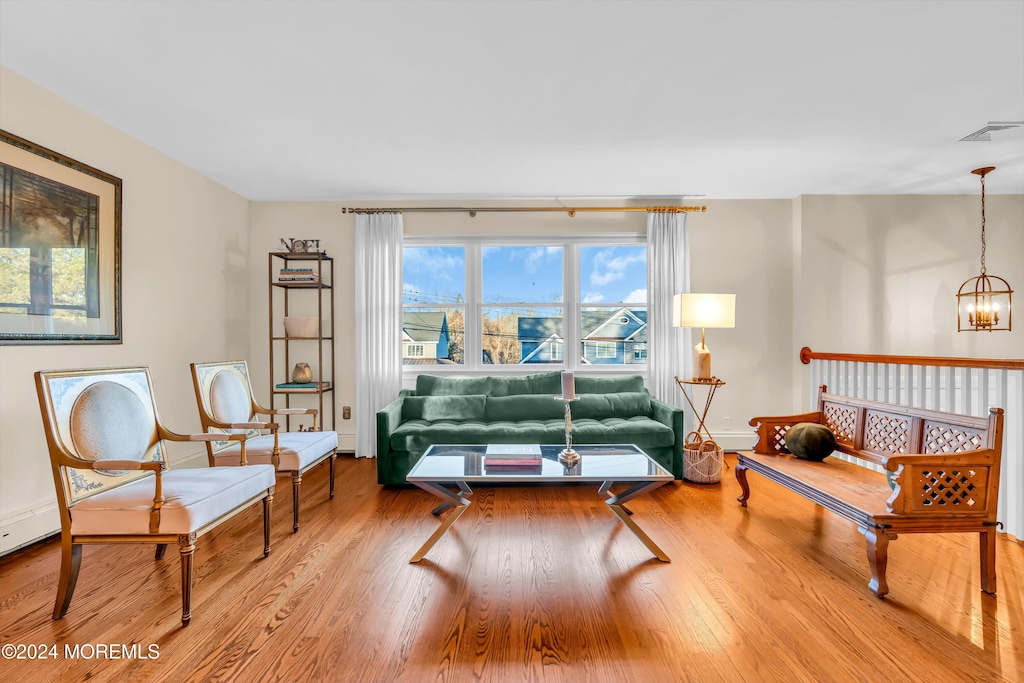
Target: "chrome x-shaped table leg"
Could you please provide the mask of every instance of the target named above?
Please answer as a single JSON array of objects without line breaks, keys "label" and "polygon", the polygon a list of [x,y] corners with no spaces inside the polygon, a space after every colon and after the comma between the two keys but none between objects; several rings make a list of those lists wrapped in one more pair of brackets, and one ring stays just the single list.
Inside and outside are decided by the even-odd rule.
[{"label": "chrome x-shaped table leg", "polygon": [[609,490],[614,483],[606,480],[599,489],[599,493],[606,496],[605,502],[611,510],[640,541],[662,562],[671,562],[670,558],[665,553],[631,518],[632,512],[625,508],[624,504],[636,497],[649,492],[667,483],[666,481],[646,482],[638,483],[620,494],[612,495]]},{"label": "chrome x-shaped table leg", "polygon": [[410,560],[410,563],[418,563],[425,555],[464,512],[471,503],[465,496],[471,495],[472,491],[467,483],[459,481],[458,484],[460,491],[458,495],[439,483],[431,482],[412,482],[417,486],[426,491],[441,498],[443,502],[432,510],[432,514],[437,516],[450,508],[454,508],[435,531],[414,555]]}]

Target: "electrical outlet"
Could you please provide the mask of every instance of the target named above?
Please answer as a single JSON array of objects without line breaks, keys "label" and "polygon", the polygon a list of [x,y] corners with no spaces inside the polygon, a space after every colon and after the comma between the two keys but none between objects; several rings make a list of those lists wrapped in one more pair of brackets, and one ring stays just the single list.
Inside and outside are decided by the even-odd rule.
[{"label": "electrical outlet", "polygon": [[351,407],[349,406],[343,406],[343,419],[347,420],[352,418],[351,417]]},{"label": "electrical outlet", "polygon": [[722,419],[723,431],[732,431],[732,426],[731,417],[723,417]]}]

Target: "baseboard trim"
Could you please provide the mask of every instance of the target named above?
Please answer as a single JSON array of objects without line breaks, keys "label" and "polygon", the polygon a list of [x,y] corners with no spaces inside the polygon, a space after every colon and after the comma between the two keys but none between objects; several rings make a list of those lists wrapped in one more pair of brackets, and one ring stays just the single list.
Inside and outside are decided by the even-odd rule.
[{"label": "baseboard trim", "polygon": [[26,510],[9,516],[0,520],[0,556],[13,552],[19,549],[60,532],[60,514],[56,501],[45,501],[33,506]]},{"label": "baseboard trim", "polygon": [[756,440],[756,433],[750,432],[712,432],[712,438],[725,452],[734,452],[747,450],[751,450]]}]

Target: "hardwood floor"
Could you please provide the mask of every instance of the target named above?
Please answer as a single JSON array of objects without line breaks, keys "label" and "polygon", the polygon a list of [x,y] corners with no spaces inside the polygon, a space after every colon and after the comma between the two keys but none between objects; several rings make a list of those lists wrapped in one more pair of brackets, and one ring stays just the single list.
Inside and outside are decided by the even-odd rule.
[{"label": "hardwood floor", "polygon": [[[417,489],[386,490],[375,484],[374,461],[339,458],[336,498],[326,499],[327,467],[318,467],[304,478],[303,527],[292,535],[290,486],[281,478],[275,503],[272,555],[263,560],[259,506],[201,538],[197,546],[192,623],[181,628],[179,565],[173,546],[162,561],[154,561],[152,546],[86,546],[78,586],[66,618],[51,621],[59,564],[59,542],[48,540],[0,559],[0,644],[56,646],[58,658],[39,661],[0,660],[3,681],[403,681],[594,681],[1014,681],[1024,679],[1024,544],[1002,536],[998,542],[998,597],[980,592],[977,536],[904,536],[890,545],[889,596],[880,600],[871,593],[863,539],[851,524],[752,474],[750,508],[741,509],[731,468],[721,485],[670,484],[630,504],[638,523],[674,560],[662,564],[604,507],[593,485],[479,488],[473,505],[417,566],[407,561],[438,524],[429,512],[438,500]],[[158,659],[113,659],[87,656],[102,644],[158,646]],[[65,646],[85,645],[77,657],[65,658]]]}]

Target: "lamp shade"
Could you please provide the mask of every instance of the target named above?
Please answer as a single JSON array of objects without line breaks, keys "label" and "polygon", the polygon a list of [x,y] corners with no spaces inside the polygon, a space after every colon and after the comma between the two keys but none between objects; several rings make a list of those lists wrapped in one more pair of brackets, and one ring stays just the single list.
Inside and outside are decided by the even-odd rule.
[{"label": "lamp shade", "polygon": [[684,293],[675,295],[673,299],[673,327],[712,328],[735,328],[735,294]]}]

